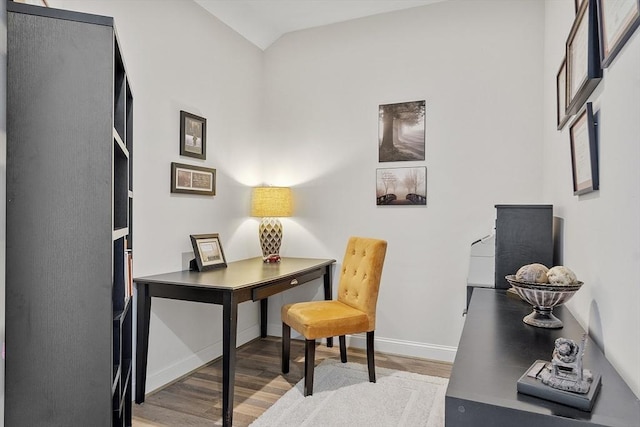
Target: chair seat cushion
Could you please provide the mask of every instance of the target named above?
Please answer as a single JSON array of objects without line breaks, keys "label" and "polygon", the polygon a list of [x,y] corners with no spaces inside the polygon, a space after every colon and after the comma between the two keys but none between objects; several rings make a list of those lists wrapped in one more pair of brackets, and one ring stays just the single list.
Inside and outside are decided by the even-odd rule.
[{"label": "chair seat cushion", "polygon": [[369,321],[367,314],[339,301],[310,301],[284,305],[281,311],[282,321],[303,335],[307,339],[313,339],[345,335],[355,333],[367,332]]}]

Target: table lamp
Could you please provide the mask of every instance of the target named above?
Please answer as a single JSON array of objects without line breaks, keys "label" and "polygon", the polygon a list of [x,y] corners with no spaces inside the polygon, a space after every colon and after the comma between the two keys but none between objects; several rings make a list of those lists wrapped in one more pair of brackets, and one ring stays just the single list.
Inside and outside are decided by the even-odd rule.
[{"label": "table lamp", "polygon": [[278,217],[288,217],[292,215],[292,204],[291,189],[286,187],[257,187],[253,189],[251,209],[251,216],[262,218],[259,227],[259,235],[263,259],[264,262],[280,262],[279,252],[282,240],[283,233],[282,225]]}]

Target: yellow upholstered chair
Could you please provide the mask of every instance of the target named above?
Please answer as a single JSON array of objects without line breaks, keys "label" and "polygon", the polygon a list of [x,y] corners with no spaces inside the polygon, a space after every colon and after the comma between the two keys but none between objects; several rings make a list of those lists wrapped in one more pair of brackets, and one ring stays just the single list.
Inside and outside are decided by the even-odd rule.
[{"label": "yellow upholstered chair", "polygon": [[285,305],[281,309],[282,323],[282,373],[289,373],[290,345],[290,335],[292,327],[305,337],[305,375],[304,396],[312,395],[315,351],[315,339],[339,336],[341,360],[344,364],[347,360],[345,335],[366,332],[367,360],[370,382],[375,382],[374,343],[374,334],[376,315],[376,307],[380,281],[387,245],[387,241],[360,237],[351,237],[348,242],[341,270],[337,300],[304,302]]}]

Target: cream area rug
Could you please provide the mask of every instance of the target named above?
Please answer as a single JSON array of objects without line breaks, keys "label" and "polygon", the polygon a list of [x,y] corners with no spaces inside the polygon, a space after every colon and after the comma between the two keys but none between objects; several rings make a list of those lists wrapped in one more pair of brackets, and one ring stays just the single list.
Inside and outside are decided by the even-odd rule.
[{"label": "cream area rug", "polygon": [[253,423],[251,427],[302,426],[306,427],[325,426],[361,426],[365,427],[378,426],[444,427],[444,407],[447,379],[380,368],[376,368],[377,383],[369,383],[367,366],[354,363],[343,363],[333,360],[326,360],[315,368],[313,395],[305,398],[303,394],[304,379],[299,382]]}]

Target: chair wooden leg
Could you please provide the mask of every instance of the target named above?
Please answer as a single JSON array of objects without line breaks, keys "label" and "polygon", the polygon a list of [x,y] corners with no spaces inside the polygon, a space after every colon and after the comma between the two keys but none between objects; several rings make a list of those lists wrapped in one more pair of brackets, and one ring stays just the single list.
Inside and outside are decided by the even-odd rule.
[{"label": "chair wooden leg", "polygon": [[375,367],[374,352],[374,331],[369,331],[371,332],[367,332],[367,360],[369,376],[369,381],[375,383],[376,381]]},{"label": "chair wooden leg", "polygon": [[290,326],[282,322],[282,354],[281,365],[282,373],[289,373],[290,357]]},{"label": "chair wooden leg", "polygon": [[342,336],[339,336],[340,352],[341,362],[346,364],[347,360],[346,343],[346,339],[345,335],[340,335]]},{"label": "chair wooden leg", "polygon": [[315,355],[315,340],[306,339],[305,342],[305,375],[304,392],[304,396],[311,396],[313,393],[314,365]]}]

